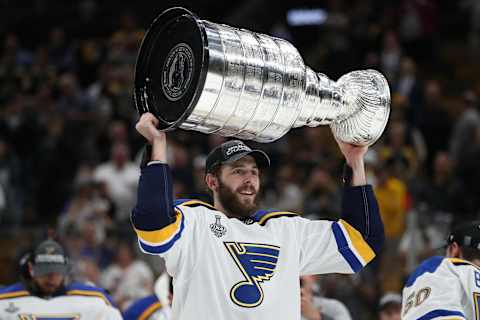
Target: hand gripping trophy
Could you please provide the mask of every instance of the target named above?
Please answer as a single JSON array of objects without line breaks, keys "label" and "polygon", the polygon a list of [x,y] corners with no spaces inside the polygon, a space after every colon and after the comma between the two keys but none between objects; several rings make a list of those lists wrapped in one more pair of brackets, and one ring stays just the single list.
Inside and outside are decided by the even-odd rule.
[{"label": "hand gripping trophy", "polygon": [[388,120],[390,108],[390,93],[388,83],[382,74],[374,70],[354,71],[344,75],[335,83],[322,73],[316,73],[305,65],[302,58],[294,46],[285,40],[200,19],[186,9],[177,7],[166,10],[155,19],[145,35],[138,55],[135,73],[135,102],[138,113],[151,112],[159,119],[160,129],[169,130],[176,128],[199,131],[208,134],[213,133],[266,143],[278,139],[294,127],[329,125],[335,137],[341,141],[358,145],[371,145],[381,136]]}]

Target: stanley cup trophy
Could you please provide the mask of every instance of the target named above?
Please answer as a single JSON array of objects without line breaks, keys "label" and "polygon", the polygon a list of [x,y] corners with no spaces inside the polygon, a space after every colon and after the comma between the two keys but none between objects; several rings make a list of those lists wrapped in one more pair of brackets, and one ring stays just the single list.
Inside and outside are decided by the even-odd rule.
[{"label": "stanley cup trophy", "polygon": [[390,93],[388,83],[382,74],[374,70],[354,71],[344,75],[336,82],[306,66],[296,48],[285,40],[200,19],[184,8],[171,8],[159,15],[147,31],[138,56],[135,73],[135,104],[139,113],[151,112],[159,119],[159,129],[168,130],[178,128],[235,137],[265,143],[278,139],[294,127],[329,125],[337,140],[358,145],[371,145],[381,136],[388,120],[390,108]]}]

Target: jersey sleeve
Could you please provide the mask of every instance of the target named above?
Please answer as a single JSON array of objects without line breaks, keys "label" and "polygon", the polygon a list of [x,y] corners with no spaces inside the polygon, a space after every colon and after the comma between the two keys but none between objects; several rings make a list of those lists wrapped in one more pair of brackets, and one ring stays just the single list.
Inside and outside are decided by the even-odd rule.
[{"label": "jersey sleeve", "polygon": [[423,262],[412,274],[407,281],[403,290],[401,315],[403,320],[415,320],[420,319],[424,320],[435,319],[471,319],[465,311],[464,290],[460,281],[458,271],[443,257],[432,257]]},{"label": "jersey sleeve", "polygon": [[335,273],[353,273],[358,271],[375,257],[375,253],[366,242],[358,231],[344,220],[334,221],[319,220],[313,221],[298,217],[296,223],[296,231],[300,248],[300,271],[302,275],[312,274]]},{"label": "jersey sleeve", "polygon": [[180,204],[180,202],[174,207],[175,213],[175,222],[161,229],[149,231],[136,230],[139,245],[142,251],[149,254],[158,255],[165,259],[167,270],[172,277],[180,278],[180,273],[184,273],[188,274],[188,270],[193,270],[198,252],[199,252],[202,241],[200,239],[198,224],[202,217],[203,206],[193,207],[189,207],[188,204],[197,200],[190,200]]}]

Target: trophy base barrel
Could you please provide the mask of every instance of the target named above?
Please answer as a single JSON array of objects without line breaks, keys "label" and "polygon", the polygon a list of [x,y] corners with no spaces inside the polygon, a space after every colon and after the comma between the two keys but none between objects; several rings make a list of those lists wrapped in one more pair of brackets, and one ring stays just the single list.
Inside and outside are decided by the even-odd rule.
[{"label": "trophy base barrel", "polygon": [[136,63],[135,78],[135,88],[134,97],[137,110],[140,114],[147,112],[154,114],[159,119],[159,129],[164,130],[173,129],[180,126],[183,121],[188,117],[194,108],[201,94],[207,71],[203,66],[208,59],[208,51],[206,47],[204,30],[200,28],[194,15],[184,8],[172,8],[161,14],[153,23],[143,39]]}]

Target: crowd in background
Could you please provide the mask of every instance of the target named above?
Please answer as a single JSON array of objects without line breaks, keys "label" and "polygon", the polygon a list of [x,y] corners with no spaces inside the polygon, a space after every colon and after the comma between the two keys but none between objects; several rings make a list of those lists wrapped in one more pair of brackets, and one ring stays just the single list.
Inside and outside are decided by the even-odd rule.
[{"label": "crowd in background", "polygon": [[[74,278],[97,284],[110,290],[120,308],[152,292],[155,279],[164,269],[160,259],[138,254],[129,215],[136,199],[140,154],[145,141],[133,130],[137,115],[132,99],[135,59],[144,32],[154,15],[166,8],[168,3],[136,8],[108,10],[105,3],[80,0],[76,13],[68,12],[68,21],[50,19],[29,32],[21,22],[10,18],[0,33],[0,264],[12,267],[0,269],[0,283],[6,284],[15,281],[15,258],[43,238],[50,236],[60,240],[66,247],[71,258]],[[307,65],[335,79],[353,69],[377,68],[388,78],[392,95],[391,116],[383,137],[368,152],[366,160],[369,181],[374,186],[385,226],[386,240],[384,253],[362,272],[352,276],[331,275],[319,278],[322,295],[342,300],[357,319],[371,319],[384,292],[400,292],[404,279],[423,258],[434,254],[442,245],[447,230],[453,223],[480,218],[480,171],[477,164],[480,156],[480,1],[468,0],[443,3],[434,0],[346,1],[341,0],[286,2],[273,10],[268,19],[260,19],[270,1],[246,1],[227,9],[215,4],[209,9],[205,0],[194,4],[182,3],[212,21],[223,22],[285,38],[297,46]],[[340,217],[342,158],[327,127],[294,129],[275,143],[257,145],[271,155],[272,165],[263,175],[263,206],[298,212],[312,219]],[[169,162],[173,171],[175,197],[210,200],[203,182],[205,156],[212,147],[224,141],[223,137],[179,130],[169,133]],[[285,18],[288,10],[301,5],[324,8],[328,14],[325,23],[313,26],[291,26]],[[49,17],[46,2],[37,0],[31,10]],[[17,11],[23,5],[5,1]]]}]

